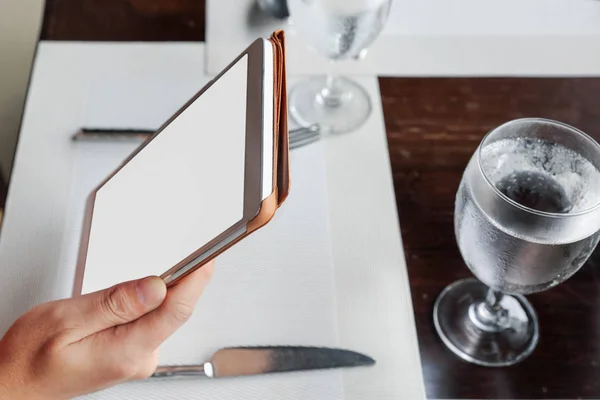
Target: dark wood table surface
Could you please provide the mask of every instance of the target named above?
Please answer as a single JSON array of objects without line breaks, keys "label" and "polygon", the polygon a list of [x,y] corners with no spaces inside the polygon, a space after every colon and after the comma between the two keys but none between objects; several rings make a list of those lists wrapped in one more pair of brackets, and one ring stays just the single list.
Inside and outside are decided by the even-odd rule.
[{"label": "dark wood table surface", "polygon": [[[429,398],[600,398],[600,252],[596,252],[585,266],[569,281],[551,290],[529,297],[539,315],[541,330],[540,342],[533,355],[517,366],[493,369],[475,366],[461,361],[443,347],[434,330],[432,322],[432,309],[435,298],[445,286],[457,279],[470,275],[459,254],[453,231],[453,202],[458,183],[468,160],[484,134],[493,127],[510,119],[529,116],[552,118],[575,125],[600,140],[600,79],[464,78],[380,78],[380,85],[398,208],[406,254],[426,390]],[[205,13],[204,0],[47,0],[41,39],[50,40],[167,41],[204,41]]]}]

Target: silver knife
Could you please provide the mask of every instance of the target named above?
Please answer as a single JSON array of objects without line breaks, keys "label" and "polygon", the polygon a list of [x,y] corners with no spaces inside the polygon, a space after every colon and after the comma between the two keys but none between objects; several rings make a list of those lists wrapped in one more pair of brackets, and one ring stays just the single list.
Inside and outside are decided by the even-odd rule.
[{"label": "silver knife", "polygon": [[[78,142],[83,141],[99,142],[102,141],[142,141],[147,139],[151,136],[156,133],[156,130],[146,129],[140,129],[132,128],[128,129],[118,128],[113,129],[103,128],[80,128],[75,134],[71,136],[71,140]],[[309,126],[292,129],[289,130],[290,139],[292,139],[296,136],[299,141],[304,137],[311,137],[320,132],[320,128],[318,124],[314,124]]]},{"label": "silver knife", "polygon": [[334,368],[368,366],[375,364],[375,360],[363,354],[348,350],[331,348],[290,346],[270,346],[266,347],[236,347],[220,349],[215,353],[210,361],[200,365],[159,366],[151,376],[152,378],[178,376],[205,376],[211,378],[233,377],[271,373]]}]

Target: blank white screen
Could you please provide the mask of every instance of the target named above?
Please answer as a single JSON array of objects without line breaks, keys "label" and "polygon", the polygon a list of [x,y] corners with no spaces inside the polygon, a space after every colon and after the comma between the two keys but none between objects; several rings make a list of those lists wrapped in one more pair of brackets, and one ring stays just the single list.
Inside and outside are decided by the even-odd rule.
[{"label": "blank white screen", "polygon": [[82,292],[86,293],[105,288],[125,280],[135,279],[150,275],[160,275],[243,218],[247,77],[248,61],[245,55],[154,139],[97,192],[93,213]]}]

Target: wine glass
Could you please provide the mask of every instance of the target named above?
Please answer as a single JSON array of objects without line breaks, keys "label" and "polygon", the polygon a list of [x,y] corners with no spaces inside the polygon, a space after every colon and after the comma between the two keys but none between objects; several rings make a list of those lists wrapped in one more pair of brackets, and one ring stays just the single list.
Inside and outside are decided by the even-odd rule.
[{"label": "wine glass", "polygon": [[[359,58],[364,55],[367,48],[377,37],[385,25],[391,6],[391,0],[287,0],[292,24],[296,32],[310,47],[334,61],[351,58]],[[324,77],[315,77],[299,82],[291,91],[289,96],[290,114],[296,123],[305,126],[318,123],[324,133],[337,133],[351,131],[365,122],[371,111],[371,105],[368,93],[355,81],[330,74]]]},{"label": "wine glass", "polygon": [[584,264],[598,243],[600,234],[600,145],[585,133],[559,122],[543,119],[526,118],[507,122],[488,133],[468,163],[456,196],[454,223],[458,246],[466,264],[479,281],[472,278],[458,281],[445,288],[436,301],[434,309],[434,324],[439,335],[447,347],[464,360],[484,366],[507,366],[519,362],[533,351],[539,337],[537,316],[531,305],[522,295],[548,289],[568,279]]}]

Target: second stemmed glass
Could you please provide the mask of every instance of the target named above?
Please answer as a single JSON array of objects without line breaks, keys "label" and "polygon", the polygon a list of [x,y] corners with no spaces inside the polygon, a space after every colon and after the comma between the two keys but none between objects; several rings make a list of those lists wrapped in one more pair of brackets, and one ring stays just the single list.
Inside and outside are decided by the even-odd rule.
[{"label": "second stemmed glass", "polygon": [[[291,22],[296,32],[309,46],[333,61],[360,57],[381,32],[389,15],[392,0],[288,0]],[[337,133],[351,131],[364,123],[371,111],[371,105],[368,93],[355,81],[330,74],[325,77],[312,78],[300,82],[289,92],[290,116],[300,125],[306,126],[318,123],[324,133]]]},{"label": "second stemmed glass", "polygon": [[467,266],[479,280],[467,279],[453,283],[440,294],[434,308],[434,324],[439,335],[448,348],[466,361],[485,366],[507,366],[519,362],[531,353],[538,341],[538,321],[534,309],[522,295],[548,289],[568,279],[584,264],[598,243],[600,236],[600,145],[584,133],[570,126],[552,120],[527,118],[511,121],[494,129],[484,138],[466,168],[456,196],[454,221],[458,247]]}]

